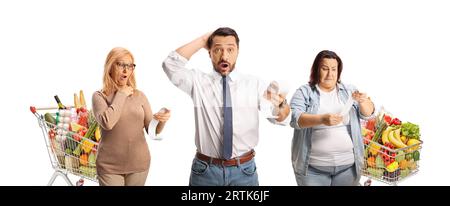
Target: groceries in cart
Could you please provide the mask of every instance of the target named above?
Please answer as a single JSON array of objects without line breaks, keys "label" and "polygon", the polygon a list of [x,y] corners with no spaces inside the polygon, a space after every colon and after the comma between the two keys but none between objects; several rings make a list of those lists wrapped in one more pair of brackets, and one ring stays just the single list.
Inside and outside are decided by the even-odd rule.
[{"label": "groceries in cart", "polygon": [[100,129],[93,115],[93,112],[87,110],[86,103],[84,97],[83,91],[80,91],[79,96],[75,93],[74,96],[74,107],[67,107],[62,104],[58,96],[55,96],[55,100],[57,101],[58,107],[53,113],[49,112],[44,114],[45,125],[49,140],[51,151],[56,158],[57,167],[60,169],[64,169],[72,173],[94,180],[96,179],[96,160],[98,144],[101,138]]},{"label": "groceries in cart", "polygon": [[366,121],[362,123],[362,132],[365,152],[364,153],[364,157],[365,165],[363,169],[363,174],[371,178],[390,184],[397,184],[397,182],[417,172],[420,158],[420,151],[423,143],[420,139],[420,130],[418,125],[410,122],[404,122],[397,118],[383,111],[383,108],[376,118]]}]

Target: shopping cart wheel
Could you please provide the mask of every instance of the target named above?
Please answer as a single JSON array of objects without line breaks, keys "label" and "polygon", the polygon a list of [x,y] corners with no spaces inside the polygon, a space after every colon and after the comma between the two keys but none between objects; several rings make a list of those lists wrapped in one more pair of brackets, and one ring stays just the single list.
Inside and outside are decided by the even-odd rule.
[{"label": "shopping cart wheel", "polygon": [[76,186],[83,186],[84,182],[84,179],[82,178],[76,182]]},{"label": "shopping cart wheel", "polygon": [[364,182],[364,186],[371,186],[372,181],[373,180],[369,179]]}]

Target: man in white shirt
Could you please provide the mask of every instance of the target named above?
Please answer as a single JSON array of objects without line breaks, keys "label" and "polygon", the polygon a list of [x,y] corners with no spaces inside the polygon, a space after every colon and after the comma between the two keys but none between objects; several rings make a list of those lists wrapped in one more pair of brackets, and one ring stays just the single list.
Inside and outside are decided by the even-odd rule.
[{"label": "man in white shirt", "polygon": [[[189,184],[193,186],[199,185],[220,186],[232,185],[236,186],[247,185],[259,186],[254,157],[254,148],[258,142],[259,118],[258,110],[262,108],[264,103],[268,101],[275,116],[270,122],[277,123],[283,122],[291,111],[285,100],[285,94],[280,94],[276,91],[277,84],[273,83],[268,87],[261,81],[254,77],[238,73],[234,70],[239,51],[239,39],[237,34],[233,29],[225,27],[204,35],[170,53],[163,63],[163,68],[168,77],[173,84],[191,96],[194,102],[195,122],[196,129],[195,142],[197,149],[197,153],[194,159]],[[194,53],[202,48],[208,49],[214,70],[210,73],[206,73],[196,70],[187,69],[185,65]]]}]

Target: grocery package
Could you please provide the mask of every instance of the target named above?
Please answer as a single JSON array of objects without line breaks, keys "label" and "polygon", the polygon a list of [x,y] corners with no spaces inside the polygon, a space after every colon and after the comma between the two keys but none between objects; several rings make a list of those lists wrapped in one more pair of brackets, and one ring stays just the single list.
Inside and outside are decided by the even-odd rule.
[{"label": "grocery package", "polygon": [[418,172],[420,156],[420,151],[423,143],[420,137],[420,130],[418,125],[410,122],[404,122],[397,118],[383,111],[383,108],[376,118],[362,122],[362,132],[364,144],[364,160],[365,164],[363,168],[363,174],[371,178],[390,184],[395,185],[401,180]]}]

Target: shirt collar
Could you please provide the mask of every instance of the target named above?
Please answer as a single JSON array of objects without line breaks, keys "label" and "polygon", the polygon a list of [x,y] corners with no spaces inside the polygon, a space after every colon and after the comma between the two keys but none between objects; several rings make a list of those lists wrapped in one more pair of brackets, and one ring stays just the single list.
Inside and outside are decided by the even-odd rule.
[{"label": "shirt collar", "polygon": [[[237,81],[240,78],[240,74],[234,70],[235,71],[230,72],[228,76],[229,76],[231,82]],[[222,79],[222,75],[214,70],[212,72],[213,79],[216,80],[220,80]]]},{"label": "shirt collar", "polygon": [[338,90],[345,90],[345,89],[342,83],[337,83]]},{"label": "shirt collar", "polygon": [[[337,83],[337,86],[336,86],[338,90],[345,90],[345,89],[342,83]],[[315,86],[314,84],[314,89],[318,91],[318,84],[316,84]]]}]

